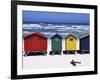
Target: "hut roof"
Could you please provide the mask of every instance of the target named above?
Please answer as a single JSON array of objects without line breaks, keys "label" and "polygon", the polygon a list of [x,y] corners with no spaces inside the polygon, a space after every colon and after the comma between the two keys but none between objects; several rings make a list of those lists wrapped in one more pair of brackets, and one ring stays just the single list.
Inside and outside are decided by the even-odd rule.
[{"label": "hut roof", "polygon": [[57,34],[55,34],[55,35],[50,38],[52,39],[56,37],[57,37],[61,39],[63,38],[59,35]]},{"label": "hut roof", "polygon": [[71,36],[75,38],[76,40],[77,38],[75,35],[71,33],[72,34],[69,34],[66,38],[66,39],[70,37]]},{"label": "hut roof", "polygon": [[47,37],[41,34],[37,33],[34,33],[30,34],[24,37],[24,39],[28,38],[34,35],[36,35],[45,39],[47,39]]},{"label": "hut roof", "polygon": [[90,34],[87,34],[80,37],[80,39],[82,39],[90,36],[88,35]]}]

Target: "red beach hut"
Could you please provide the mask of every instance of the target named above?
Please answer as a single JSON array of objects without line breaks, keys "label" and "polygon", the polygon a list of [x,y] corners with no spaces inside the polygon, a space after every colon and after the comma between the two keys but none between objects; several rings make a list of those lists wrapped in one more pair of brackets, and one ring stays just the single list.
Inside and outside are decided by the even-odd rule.
[{"label": "red beach hut", "polygon": [[36,54],[41,53],[46,53],[47,51],[47,37],[41,34],[37,33],[33,33],[24,37],[24,51],[27,53],[31,52],[32,54],[32,52]]}]

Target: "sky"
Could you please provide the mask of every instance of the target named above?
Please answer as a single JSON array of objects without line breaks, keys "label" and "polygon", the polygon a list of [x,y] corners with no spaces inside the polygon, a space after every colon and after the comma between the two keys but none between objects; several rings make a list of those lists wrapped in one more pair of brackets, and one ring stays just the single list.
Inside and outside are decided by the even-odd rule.
[{"label": "sky", "polygon": [[71,13],[57,12],[50,12],[36,11],[23,11],[22,16],[23,14],[23,23],[46,23],[61,24],[83,24],[84,26],[84,24],[88,25],[89,23],[89,14],[83,13],[85,14],[81,13]]},{"label": "sky", "polygon": [[53,35],[58,34],[62,36],[62,38],[63,38],[70,34],[71,33],[75,35],[77,36],[75,37],[79,37],[86,34],[89,34],[89,14],[75,13],[63,13],[59,12],[61,13],[53,12],[44,12],[36,11],[38,12],[34,11],[23,11],[22,18],[23,16],[23,36],[28,35],[26,34],[30,34],[34,32],[40,33],[45,35],[49,37],[48,38],[52,37]]}]

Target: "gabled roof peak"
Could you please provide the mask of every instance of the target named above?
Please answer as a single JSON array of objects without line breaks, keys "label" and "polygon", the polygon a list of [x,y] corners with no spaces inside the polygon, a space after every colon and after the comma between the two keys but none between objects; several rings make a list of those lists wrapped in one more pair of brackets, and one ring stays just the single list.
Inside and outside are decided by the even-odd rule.
[{"label": "gabled roof peak", "polygon": [[27,38],[32,37],[30,36],[36,35],[46,39],[48,38],[44,35],[39,33],[30,33],[32,34],[28,34],[28,35],[24,37],[24,39]]},{"label": "gabled roof peak", "polygon": [[63,38],[58,34],[56,33],[55,35],[50,38],[53,39],[55,37],[57,37],[61,39]]},{"label": "gabled roof peak", "polygon": [[66,39],[70,37],[71,36],[75,38],[76,40],[77,38],[74,34],[70,33],[66,38]]}]

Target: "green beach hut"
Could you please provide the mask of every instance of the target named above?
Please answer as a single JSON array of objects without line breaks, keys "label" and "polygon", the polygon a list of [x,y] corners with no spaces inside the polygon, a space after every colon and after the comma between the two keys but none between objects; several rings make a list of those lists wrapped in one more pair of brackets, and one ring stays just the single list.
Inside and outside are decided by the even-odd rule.
[{"label": "green beach hut", "polygon": [[53,50],[49,53],[52,55],[53,54],[61,54],[62,46],[62,37],[59,35],[57,34],[52,37],[51,38],[51,46],[52,44],[51,48]]}]

